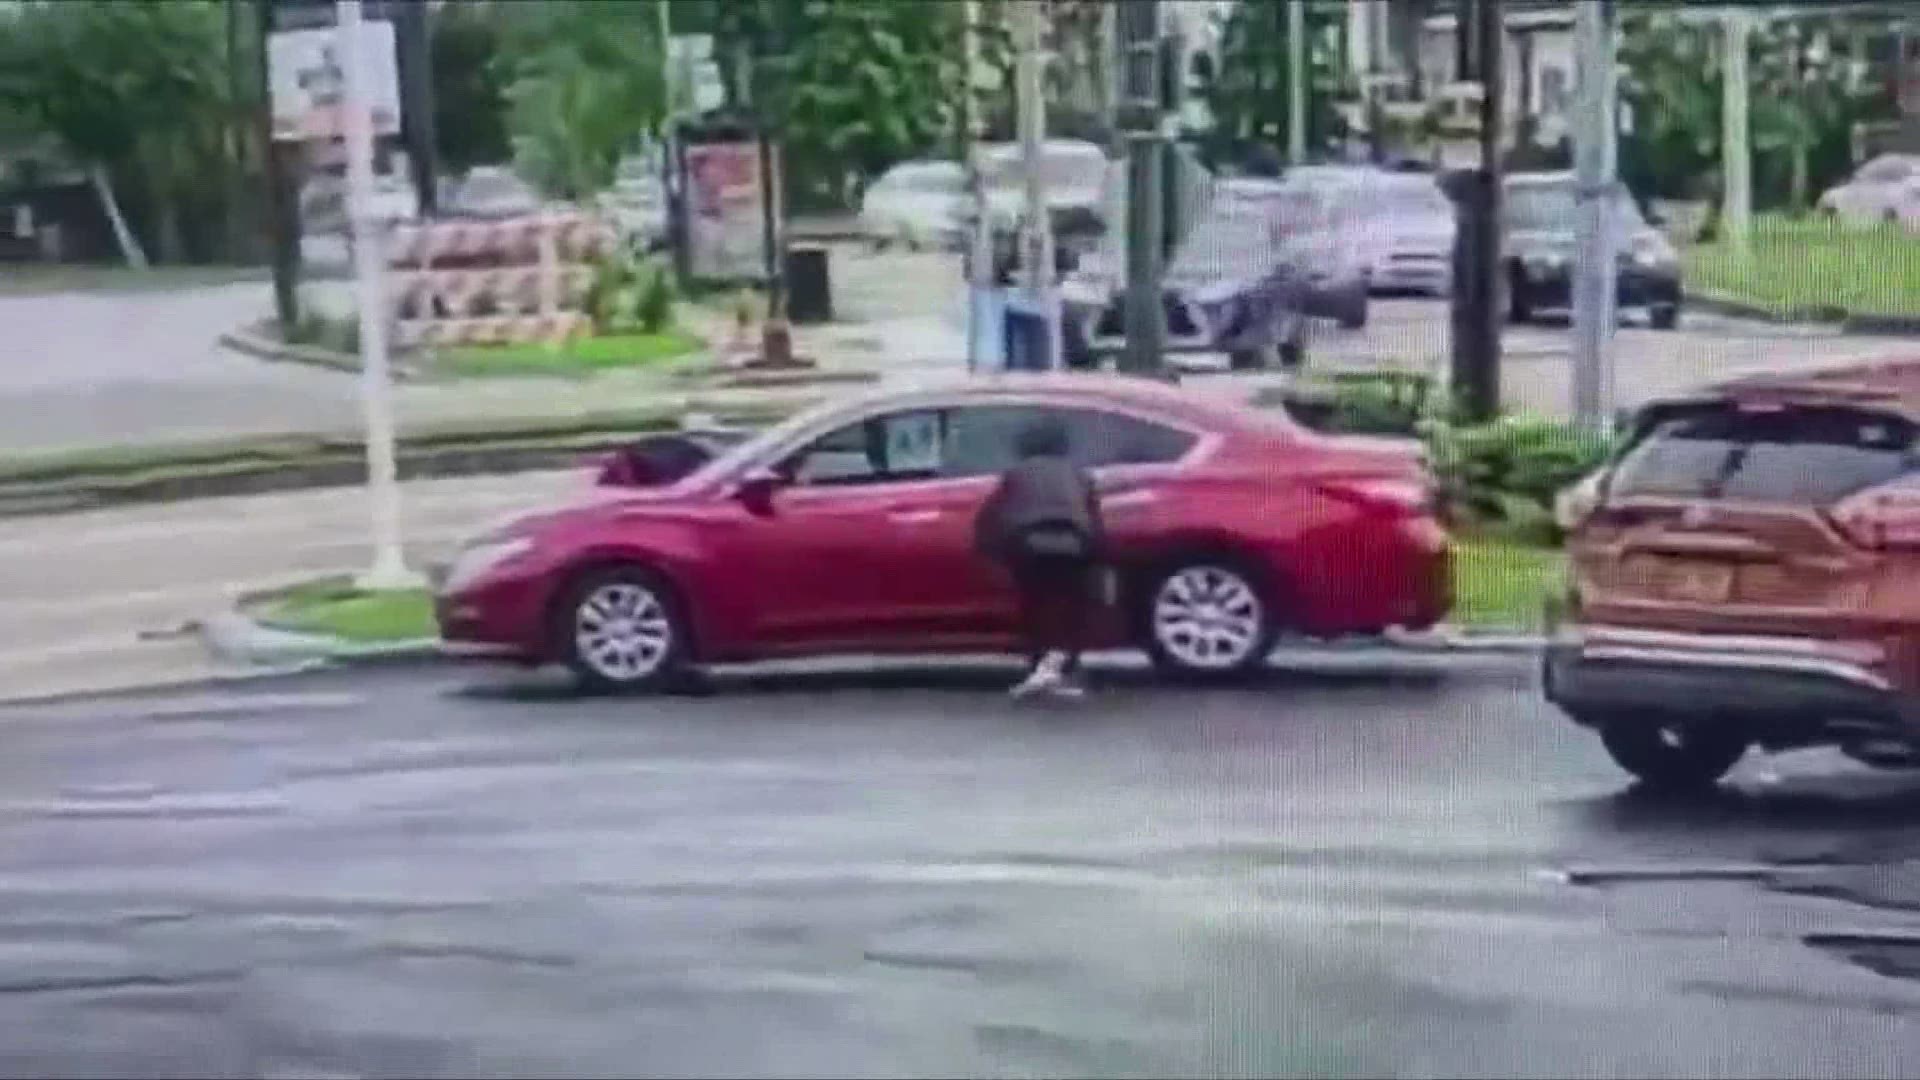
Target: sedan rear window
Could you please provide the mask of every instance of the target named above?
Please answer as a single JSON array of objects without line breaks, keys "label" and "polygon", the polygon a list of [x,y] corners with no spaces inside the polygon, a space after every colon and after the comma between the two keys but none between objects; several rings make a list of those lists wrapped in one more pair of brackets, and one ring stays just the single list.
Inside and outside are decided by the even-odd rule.
[{"label": "sedan rear window", "polygon": [[1726,407],[1707,407],[1671,413],[1656,419],[1624,454],[1608,482],[1608,493],[1617,496],[1649,495],[1826,505],[1867,487],[1890,481],[1915,467],[1915,427],[1903,418],[1854,409],[1805,407],[1764,411],[1749,411]]}]

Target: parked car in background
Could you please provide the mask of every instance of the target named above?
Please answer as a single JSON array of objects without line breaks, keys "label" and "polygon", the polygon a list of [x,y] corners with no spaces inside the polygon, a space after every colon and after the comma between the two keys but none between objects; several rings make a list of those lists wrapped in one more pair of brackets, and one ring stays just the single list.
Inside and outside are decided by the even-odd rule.
[{"label": "parked car in background", "polygon": [[[1109,162],[1102,147],[1082,140],[1056,139],[1042,144],[1041,177],[1060,266],[1067,267],[1099,246],[1111,223],[1107,218]],[[1019,263],[1018,236],[1026,205],[1026,171],[1018,144],[993,144],[980,149],[982,178],[997,277],[1005,279]],[[970,229],[975,216],[971,204],[963,207],[962,230]]]},{"label": "parked car in background", "polygon": [[1367,287],[1372,293],[1417,293],[1445,297],[1451,290],[1453,248],[1457,231],[1456,209],[1430,173],[1382,172],[1356,187],[1350,197],[1356,199],[1355,244],[1364,252]]},{"label": "parked car in background", "polygon": [[[1515,174],[1508,177],[1504,191],[1505,253],[1510,321],[1527,324],[1541,311],[1570,308],[1578,215],[1575,178],[1569,172]],[[1615,185],[1609,216],[1617,258],[1616,293],[1619,309],[1643,308],[1652,326],[1660,330],[1678,327],[1683,301],[1682,275],[1678,257],[1669,240],[1647,222],[1625,188]]]},{"label": "parked car in background", "polygon": [[1845,221],[1864,223],[1876,223],[1901,221],[1920,223],[1920,155],[1889,153],[1874,158],[1862,165],[1848,181],[1820,195],[1817,205],[1820,211]]},{"label": "parked car in background", "polygon": [[1098,645],[1142,647],[1164,671],[1194,676],[1225,676],[1262,665],[1278,630],[1328,637],[1434,624],[1451,605],[1450,543],[1435,514],[1418,444],[1316,434],[1273,411],[1256,410],[1148,380],[1055,374],[966,380],[951,387],[889,392],[818,407],[733,447],[674,484],[638,489],[601,488],[587,501],[521,518],[468,543],[435,589],[441,635],[459,648],[525,664],[566,663],[590,687],[617,689],[659,688],[689,666],[772,657],[845,653],[1001,652],[1018,649],[1016,596],[1003,574],[974,551],[974,514],[1016,454],[1016,435],[1041,417],[1058,418],[1071,432],[1071,453],[1100,487],[1118,588],[1096,631]]},{"label": "parked car in background", "polygon": [[1578,724],[1596,731],[1619,765],[1652,785],[1709,785],[1753,746],[1774,750],[1829,744],[1870,765],[1920,765],[1920,361],[1800,377],[1755,378],[1646,407],[1616,459],[1563,496],[1558,515],[1567,533],[1572,587],[1545,661],[1545,694]]},{"label": "parked car in background", "polygon": [[452,187],[449,198],[440,206],[443,216],[490,220],[515,217],[535,213],[542,207],[542,200],[537,192],[508,168],[496,166],[476,166]]},{"label": "parked car in background", "polygon": [[966,238],[965,225],[969,211],[966,170],[959,162],[924,160],[904,162],[888,170],[863,194],[859,215],[862,234],[877,247],[899,244],[911,250],[960,250]]},{"label": "parked car in background", "polygon": [[1311,316],[1333,320],[1346,329],[1364,328],[1369,316],[1369,270],[1382,248],[1384,232],[1375,225],[1376,199],[1363,183],[1308,183],[1284,177],[1278,181],[1244,178],[1222,181],[1221,190],[1227,198],[1258,201],[1268,206],[1273,225],[1268,232],[1282,245],[1284,260],[1307,271],[1307,288],[1304,311]]},{"label": "parked car in background", "polygon": [[[1303,361],[1307,319],[1327,257],[1324,249],[1330,241],[1322,201],[1316,194],[1288,189],[1276,181],[1236,178],[1217,181],[1203,213],[1177,248],[1163,278],[1164,340],[1169,351],[1227,353],[1234,369],[1263,367],[1275,360],[1289,368]],[[1120,352],[1125,342],[1126,238],[1122,230],[1066,277],[1061,289],[1065,349],[1071,366],[1085,366],[1093,357]]]}]

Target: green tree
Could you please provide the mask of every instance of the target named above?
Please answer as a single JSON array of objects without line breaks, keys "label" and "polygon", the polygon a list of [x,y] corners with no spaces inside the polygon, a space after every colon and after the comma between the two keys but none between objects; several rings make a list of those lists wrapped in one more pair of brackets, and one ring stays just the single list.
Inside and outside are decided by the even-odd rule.
[{"label": "green tree", "polygon": [[659,36],[659,0],[545,0],[540,5],[518,5],[504,31],[506,126],[516,162],[530,179],[554,195],[572,200],[592,195],[610,184],[620,158],[657,129],[664,118],[664,45]]},{"label": "green tree", "polygon": [[217,0],[32,0],[14,7],[0,24],[0,100],[84,163],[130,263],[145,264],[145,255],[122,211],[115,181],[133,181],[163,261],[180,261],[188,254],[185,226],[192,205],[221,195],[205,178],[224,174],[238,140],[232,135],[245,113],[225,65],[226,10]]},{"label": "green tree", "polygon": [[508,63],[502,59],[504,15],[495,7],[468,4],[448,4],[433,13],[430,34],[431,65],[435,83],[434,122],[438,154],[443,167],[460,173],[475,165],[496,163],[505,160],[511,152],[506,123]]},{"label": "green tree", "polygon": [[[1225,160],[1254,145],[1285,146],[1290,142],[1290,30],[1287,3],[1241,1],[1227,14],[1222,41],[1220,62],[1201,90],[1215,123],[1204,148],[1211,160]],[[1340,95],[1342,65],[1334,31],[1342,12],[1309,4],[1306,21],[1308,73],[1307,146],[1310,154],[1326,151],[1345,133],[1336,103]]]}]

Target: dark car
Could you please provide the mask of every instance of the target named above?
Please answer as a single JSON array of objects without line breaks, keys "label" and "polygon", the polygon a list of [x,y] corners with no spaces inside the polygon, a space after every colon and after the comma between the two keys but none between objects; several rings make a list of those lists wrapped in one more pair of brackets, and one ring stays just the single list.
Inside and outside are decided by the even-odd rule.
[{"label": "dark car", "polygon": [[1545,694],[1576,722],[1596,732],[1618,764],[1650,785],[1711,785],[1754,745],[1769,750],[1830,745],[1869,765],[1920,765],[1920,361],[1828,371],[1814,376],[1757,377],[1645,408],[1616,459],[1565,495],[1558,513],[1567,535],[1572,588],[1546,656]]},{"label": "dark car", "polygon": [[[1263,367],[1272,356],[1288,367],[1302,362],[1308,316],[1342,317],[1353,302],[1365,303],[1364,281],[1358,274],[1338,274],[1343,263],[1331,249],[1338,243],[1323,195],[1267,179],[1236,178],[1218,181],[1191,231],[1182,239],[1164,275],[1162,302],[1168,351],[1226,352],[1235,368]],[[1067,279],[1062,289],[1065,334],[1069,359],[1117,352],[1124,346],[1126,237],[1118,234]]]},{"label": "dark car", "polygon": [[[1544,310],[1567,310],[1571,305],[1578,213],[1575,179],[1568,172],[1512,175],[1505,185],[1506,265],[1510,321],[1528,323]],[[1683,299],[1681,272],[1677,256],[1668,240],[1648,223],[1624,188],[1616,188],[1611,203],[1617,263],[1617,304],[1621,309],[1642,308],[1655,329],[1672,329],[1678,326]]]}]

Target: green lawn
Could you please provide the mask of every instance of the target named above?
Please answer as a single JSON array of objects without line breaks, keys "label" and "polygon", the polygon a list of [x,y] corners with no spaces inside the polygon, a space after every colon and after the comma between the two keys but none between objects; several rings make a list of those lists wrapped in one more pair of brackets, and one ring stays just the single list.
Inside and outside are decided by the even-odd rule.
[{"label": "green lawn", "polygon": [[584,338],[560,344],[535,343],[487,346],[467,346],[438,350],[433,367],[439,372],[463,376],[542,375],[585,376],[602,371],[655,365],[697,353],[706,347],[700,339],[676,328],[653,334],[640,333]]},{"label": "green lawn", "polygon": [[423,588],[372,592],[359,590],[338,580],[313,583],[287,591],[261,607],[256,615],[265,623],[283,629],[328,634],[356,643],[378,643],[417,640],[438,636],[429,595]]},{"label": "green lawn", "polygon": [[1455,605],[1451,620],[1469,629],[1529,631],[1540,630],[1546,601],[1560,591],[1564,577],[1564,556],[1559,550],[1488,539],[1464,538],[1457,542],[1455,557]]},{"label": "green lawn", "polygon": [[1764,214],[1756,219],[1750,257],[1742,261],[1725,242],[1697,246],[1685,253],[1686,286],[1758,306],[1786,318],[1828,318],[1844,315],[1920,316],[1920,234],[1898,225],[1849,226],[1818,219],[1796,220]]}]

